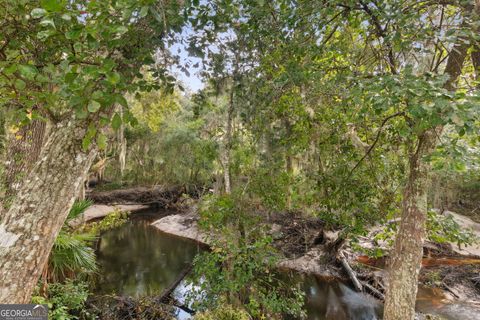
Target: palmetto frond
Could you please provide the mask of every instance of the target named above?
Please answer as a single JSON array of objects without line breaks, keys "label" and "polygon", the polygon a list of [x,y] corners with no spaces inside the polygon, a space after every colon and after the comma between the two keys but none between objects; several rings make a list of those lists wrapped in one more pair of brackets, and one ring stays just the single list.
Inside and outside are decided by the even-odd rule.
[{"label": "palmetto frond", "polygon": [[86,209],[90,207],[93,203],[91,200],[83,200],[79,201],[76,201],[73,205],[67,217],[66,222],[70,221],[74,219],[84,212]]},{"label": "palmetto frond", "polygon": [[56,239],[50,255],[48,269],[48,275],[51,280],[58,280],[73,277],[75,274],[96,272],[97,268],[95,252],[91,245],[96,239],[95,234],[85,233],[77,233],[68,227],[68,222],[83,213],[93,203],[89,200],[84,201],[79,201],[75,203],[69,213],[64,225]]}]

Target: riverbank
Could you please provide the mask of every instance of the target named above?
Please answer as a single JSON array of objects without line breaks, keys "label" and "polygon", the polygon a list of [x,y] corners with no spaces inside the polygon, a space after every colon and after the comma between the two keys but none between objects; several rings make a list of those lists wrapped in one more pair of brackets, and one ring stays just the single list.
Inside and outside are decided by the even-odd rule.
[{"label": "riverbank", "polygon": [[[323,222],[317,219],[303,217],[299,215],[291,215],[287,218],[284,213],[271,216],[265,223],[269,223],[275,246],[284,257],[278,264],[280,269],[286,269],[327,278],[333,277],[348,281],[352,281],[351,275],[346,272],[345,267],[338,257],[338,251],[342,251],[346,261],[361,284],[364,290],[381,299],[385,291],[385,258],[375,259],[369,258],[348,246],[346,241],[338,238],[340,232],[326,229]],[[445,295],[449,300],[464,301],[470,303],[480,304],[480,277],[480,258],[476,254],[480,249],[478,244],[460,248],[452,244],[438,244],[427,240],[424,250],[426,254],[420,276],[420,284],[428,287],[437,288],[445,291]],[[208,237],[199,230],[197,226],[198,216],[194,207],[186,211],[164,217],[152,223],[155,228],[167,233],[197,241],[208,245]],[[465,217],[452,213],[447,213],[453,215],[459,225],[471,228],[476,235],[480,238],[480,225]],[[363,239],[361,243],[364,250],[370,249],[375,245],[370,241]]]},{"label": "riverbank", "polygon": [[[278,265],[280,269],[291,270],[304,274],[310,274],[331,279],[341,279],[348,282],[353,281],[350,273],[346,272],[345,265],[341,262],[346,262],[362,285],[361,289],[381,299],[384,293],[385,268],[384,259],[367,259],[362,254],[348,246],[348,242],[341,239],[339,230],[331,230],[327,228],[324,222],[319,219],[292,213],[279,213],[265,216],[263,223],[267,225],[275,246],[283,256]],[[419,283],[422,287],[435,289],[441,292],[443,303],[464,304],[469,307],[480,307],[480,291],[478,275],[480,272],[477,253],[480,249],[478,245],[460,248],[446,244],[441,245],[431,242],[425,242],[425,263],[420,276]],[[197,224],[199,218],[195,201],[187,200],[178,195],[177,202],[169,202],[169,206],[176,209],[152,222],[151,225],[164,233],[193,240],[208,245],[208,237],[199,230]],[[95,209],[97,213],[85,214],[87,220],[91,217],[97,218],[113,208],[119,208],[118,199],[112,198],[112,194],[126,195],[126,191],[118,192],[110,193],[106,199],[114,200],[117,204],[110,206],[103,204],[100,211],[98,205]],[[468,218],[454,213],[446,213],[452,215],[461,226],[470,228],[480,237],[480,225]],[[372,242],[370,235],[360,241],[364,249],[372,249],[380,244]],[[145,204],[136,204],[128,203],[123,209],[132,209],[145,208]],[[340,251],[345,260],[341,261],[338,254]],[[124,198],[119,201],[128,202],[131,198]],[[156,207],[150,203],[148,207]]]}]

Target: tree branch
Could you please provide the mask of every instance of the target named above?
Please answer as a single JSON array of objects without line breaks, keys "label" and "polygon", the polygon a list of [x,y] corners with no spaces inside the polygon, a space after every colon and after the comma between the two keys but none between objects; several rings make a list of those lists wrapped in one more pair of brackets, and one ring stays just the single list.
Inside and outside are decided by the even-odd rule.
[{"label": "tree branch", "polygon": [[405,115],[404,111],[393,114],[387,117],[383,120],[375,138],[374,142],[372,144],[368,149],[364,155],[356,164],[350,172],[349,175],[349,179],[353,173],[359,166],[363,161],[372,151],[378,142],[383,129],[386,123],[391,119],[398,116]]}]

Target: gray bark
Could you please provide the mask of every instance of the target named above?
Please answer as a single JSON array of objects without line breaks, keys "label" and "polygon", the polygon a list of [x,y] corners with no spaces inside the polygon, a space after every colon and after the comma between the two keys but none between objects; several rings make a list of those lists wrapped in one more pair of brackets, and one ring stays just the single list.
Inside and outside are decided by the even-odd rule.
[{"label": "gray bark", "polygon": [[404,190],[402,208],[402,220],[396,237],[393,251],[390,258],[387,295],[385,299],[384,320],[403,320],[414,319],[415,313],[414,309],[416,298],[419,272],[421,267],[421,261],[423,254],[423,245],[426,233],[425,226],[427,214],[427,192],[429,165],[421,157],[431,152],[435,146],[436,140],[436,134],[432,130],[419,137],[418,148],[411,153],[409,160],[410,169],[407,184]]},{"label": "gray bark", "polygon": [[[442,125],[427,130],[417,138],[418,145],[415,151],[410,154],[409,159],[410,170],[407,183],[404,190],[402,208],[402,220],[395,241],[393,251],[390,258],[388,270],[388,285],[385,299],[384,320],[413,320],[415,316],[415,304],[418,287],[418,277],[421,266],[421,262],[426,231],[425,226],[427,215],[427,198],[428,176],[430,170],[429,164],[422,159],[435,149],[437,141],[443,130]],[[444,87],[450,91],[455,90],[457,80],[461,73],[470,43],[461,39],[451,50],[444,73],[450,77]],[[480,8],[480,0],[476,0],[476,11]]]},{"label": "gray bark", "polygon": [[[125,126],[123,122],[122,120],[122,122],[119,129],[117,133],[117,136],[119,148],[118,158],[121,177],[123,179],[126,166],[127,143],[127,141],[125,137]],[[119,105],[119,113],[122,119],[123,119],[123,107]]]},{"label": "gray bark", "polygon": [[225,193],[230,195],[231,191],[231,179],[230,170],[232,139],[232,127],[234,108],[234,100],[233,102],[234,97],[235,83],[233,83],[230,93],[228,108],[227,112],[226,127],[226,131],[224,145],[223,163],[224,175]]},{"label": "gray bark", "polygon": [[7,137],[6,150],[5,171],[4,182],[6,187],[5,198],[8,202],[13,198],[20,188],[21,182],[31,169],[38,159],[45,139],[44,139],[47,132],[45,121],[37,120],[33,120],[32,122],[19,128],[17,132],[8,134]]},{"label": "gray bark", "polygon": [[84,130],[75,126],[71,123],[60,123],[53,130],[41,152],[39,160],[26,177],[9,210],[1,217],[0,224],[0,303],[29,303],[32,292],[47,260],[54,241],[78,193],[96,153],[94,146],[87,153],[81,150],[81,140],[84,135]]}]

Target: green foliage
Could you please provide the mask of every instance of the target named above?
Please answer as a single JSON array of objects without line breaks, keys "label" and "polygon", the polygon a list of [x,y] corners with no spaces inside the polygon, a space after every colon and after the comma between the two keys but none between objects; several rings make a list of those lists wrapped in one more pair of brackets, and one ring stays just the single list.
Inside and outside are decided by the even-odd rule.
[{"label": "green foliage", "polygon": [[449,242],[454,243],[459,247],[462,245],[468,246],[479,241],[475,235],[472,230],[468,230],[462,229],[458,223],[454,219],[452,215],[445,215],[439,214],[434,211],[429,211],[428,214],[427,226],[428,234],[429,239],[436,242],[441,243]]},{"label": "green foliage", "polygon": [[66,220],[66,224],[67,223],[78,217],[85,212],[85,210],[89,208],[93,203],[93,201],[89,200],[84,200],[80,201],[75,201],[71,209],[70,210]]},{"label": "green foliage", "polygon": [[97,270],[96,258],[94,250],[90,245],[94,242],[96,238],[95,235],[84,233],[82,234],[72,233],[62,230],[56,238],[49,260],[49,271],[53,280],[64,279],[70,277],[76,277],[82,274],[94,272]]},{"label": "green foliage", "polygon": [[248,190],[260,198],[263,205],[267,208],[274,211],[280,211],[286,209],[286,198],[290,181],[288,174],[279,170],[275,170],[273,166],[268,168],[259,168],[252,176],[252,180]]},{"label": "green foliage", "polygon": [[275,270],[278,258],[272,245],[272,238],[267,235],[261,222],[254,214],[253,207],[248,205],[249,201],[237,194],[214,197],[207,197],[202,205],[200,227],[210,236],[211,252],[202,254],[195,259],[195,277],[192,281],[196,288],[190,295],[190,299],[201,298],[194,302],[194,306],[201,310],[214,310],[225,301],[239,308],[244,308],[253,318],[277,318],[286,313],[294,315],[302,314],[303,294],[294,288],[288,287],[281,279]]},{"label": "green foliage", "polygon": [[230,305],[222,305],[217,308],[213,310],[199,313],[194,316],[194,320],[250,320],[251,318],[244,310],[236,308]]},{"label": "green foliage", "polygon": [[94,319],[93,315],[89,314],[85,307],[85,303],[89,295],[88,286],[85,282],[75,282],[71,280],[68,280],[64,283],[53,283],[48,286],[47,294],[47,298],[35,294],[32,298],[32,303],[39,304],[47,304],[49,308],[49,319],[56,320],[90,319]]},{"label": "green foliage", "polygon": [[[189,101],[181,97],[177,92],[169,93],[164,90],[158,90],[141,95],[139,100],[133,103],[132,111],[138,120],[138,125],[134,127],[127,127],[125,133],[127,140],[127,166],[122,180],[124,184],[143,185],[163,184],[176,185],[182,185],[192,190],[203,189],[211,183],[217,157],[217,144],[206,136],[206,121],[195,118],[192,112],[192,106]],[[119,177],[117,164],[113,163],[106,169],[106,176],[117,181]]]},{"label": "green foliage", "polygon": [[128,221],[128,217],[129,213],[116,208],[114,211],[109,214],[99,221],[97,221],[87,224],[82,227],[82,232],[87,232],[91,234],[98,235],[105,231],[118,227],[122,225]]},{"label": "green foliage", "polygon": [[[179,2],[173,1],[161,6],[154,0],[136,1],[132,0],[120,1],[39,1],[11,0],[0,7],[0,16],[8,18],[2,26],[0,42],[4,44],[1,49],[0,64],[0,106],[12,109],[15,116],[15,123],[26,124],[32,119],[44,119],[55,124],[61,119],[70,119],[86,130],[81,145],[87,150],[95,140],[100,148],[106,146],[105,137],[97,128],[108,126],[118,127],[118,117],[111,119],[111,112],[116,104],[125,107],[123,122],[134,122],[123,94],[130,92],[151,90],[161,83],[170,89],[173,78],[166,76],[166,69],[154,66],[152,55],[157,48],[163,45],[165,33],[172,28],[178,30],[184,22]],[[139,71],[149,65],[155,79],[145,80]]]},{"label": "green foliage", "polygon": [[91,246],[96,239],[95,233],[74,231],[70,228],[69,223],[74,219],[80,216],[88,207],[92,205],[91,201],[86,200],[75,202],[71,209],[63,226],[53,245],[48,262],[48,276],[49,280],[57,281],[70,278],[74,279],[96,271],[97,269],[95,251]]}]

